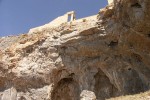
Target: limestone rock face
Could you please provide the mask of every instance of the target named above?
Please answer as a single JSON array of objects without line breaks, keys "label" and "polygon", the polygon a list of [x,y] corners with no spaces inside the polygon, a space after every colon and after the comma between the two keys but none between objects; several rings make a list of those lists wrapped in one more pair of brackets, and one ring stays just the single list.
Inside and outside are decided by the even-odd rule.
[{"label": "limestone rock face", "polygon": [[44,28],[33,34],[25,34],[17,36],[6,37],[0,38],[0,100],[97,100],[102,100],[123,95],[134,94],[146,91],[150,89],[150,52],[150,0],[115,0],[112,4],[103,9],[101,9],[97,16],[97,19],[85,20],[79,22],[77,21],[61,24],[60,26],[52,28]]},{"label": "limestone rock face", "polygon": [[97,100],[96,99],[95,93],[90,91],[84,90],[83,90],[80,95],[80,99],[81,98],[80,100]]}]

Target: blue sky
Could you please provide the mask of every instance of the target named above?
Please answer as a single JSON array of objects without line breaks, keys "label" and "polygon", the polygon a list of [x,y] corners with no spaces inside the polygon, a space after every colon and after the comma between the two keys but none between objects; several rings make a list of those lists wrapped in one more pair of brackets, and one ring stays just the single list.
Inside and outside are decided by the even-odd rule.
[{"label": "blue sky", "polygon": [[105,7],[107,4],[107,0],[0,0],[0,36],[14,35],[18,34],[27,33],[29,29],[35,27],[40,26],[47,23],[51,21],[55,18],[66,13],[67,12],[72,10],[76,12],[76,17],[79,18],[85,17],[96,14],[98,13],[99,9]]}]

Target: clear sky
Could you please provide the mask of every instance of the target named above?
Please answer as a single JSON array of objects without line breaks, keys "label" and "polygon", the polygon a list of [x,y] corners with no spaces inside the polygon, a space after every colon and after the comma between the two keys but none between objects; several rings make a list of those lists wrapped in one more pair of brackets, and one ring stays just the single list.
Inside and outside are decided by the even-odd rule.
[{"label": "clear sky", "polygon": [[79,18],[85,17],[96,14],[98,13],[99,9],[105,7],[107,4],[107,0],[0,0],[0,36],[14,35],[23,33],[27,33],[29,30],[31,28],[43,25],[51,21],[55,18],[64,14],[69,11],[75,11],[76,13],[76,17]]}]

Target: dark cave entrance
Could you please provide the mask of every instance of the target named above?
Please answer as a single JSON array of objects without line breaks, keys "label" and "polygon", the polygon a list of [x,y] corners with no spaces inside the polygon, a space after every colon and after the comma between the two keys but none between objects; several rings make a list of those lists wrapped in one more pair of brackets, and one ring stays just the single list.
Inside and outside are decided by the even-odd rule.
[{"label": "dark cave entrance", "polygon": [[54,100],[79,100],[80,96],[79,86],[78,83],[73,80],[73,78],[64,78],[60,80],[55,87],[52,93],[52,97],[50,97]]}]

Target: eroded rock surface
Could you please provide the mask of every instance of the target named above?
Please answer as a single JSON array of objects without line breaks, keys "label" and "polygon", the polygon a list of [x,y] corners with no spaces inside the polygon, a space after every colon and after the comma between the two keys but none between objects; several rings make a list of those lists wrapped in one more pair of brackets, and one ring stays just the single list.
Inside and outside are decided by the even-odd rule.
[{"label": "eroded rock surface", "polygon": [[25,34],[18,36],[9,37],[5,37],[0,39],[0,100],[23,100],[84,100],[103,100],[107,98],[115,97],[123,95],[134,94],[142,92],[149,90],[150,86],[150,60],[150,12],[150,0],[114,0],[114,4],[109,5],[105,8],[101,9],[95,20],[84,20],[81,22],[65,23],[57,27],[51,28],[46,27],[39,32],[32,34]]}]

